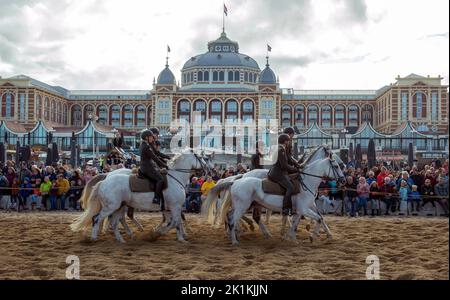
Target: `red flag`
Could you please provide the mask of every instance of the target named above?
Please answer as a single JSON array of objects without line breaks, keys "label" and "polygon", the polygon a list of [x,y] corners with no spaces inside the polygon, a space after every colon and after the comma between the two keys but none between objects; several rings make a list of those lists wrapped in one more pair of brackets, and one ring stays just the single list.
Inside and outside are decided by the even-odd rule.
[{"label": "red flag", "polygon": [[228,10],[225,4],[224,5],[224,13],[227,17],[228,15]]}]

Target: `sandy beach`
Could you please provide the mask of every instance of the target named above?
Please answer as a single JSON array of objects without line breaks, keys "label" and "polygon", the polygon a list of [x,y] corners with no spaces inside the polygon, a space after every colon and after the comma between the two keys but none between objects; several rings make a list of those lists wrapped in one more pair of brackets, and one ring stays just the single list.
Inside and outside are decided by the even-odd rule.
[{"label": "sandy beach", "polygon": [[148,240],[149,233],[161,220],[160,214],[140,213],[136,216],[146,229],[145,233],[138,233],[135,242],[126,237],[127,244],[118,244],[111,233],[101,235],[95,244],[79,234],[70,231],[69,226],[77,213],[0,213],[0,279],[65,279],[67,255],[77,255],[80,259],[80,279],[274,279],[365,279],[367,255],[375,255],[380,258],[380,279],[449,279],[449,224],[447,218],[429,218],[415,217],[407,218],[391,217],[369,218],[363,217],[354,219],[330,216],[325,217],[334,235],[333,241],[327,241],[324,233],[311,245],[304,223],[300,225],[298,244],[281,241],[279,237],[280,217],[275,215],[269,227],[275,238],[265,240],[259,230],[243,232],[240,246],[231,246],[223,230],[211,228],[199,215],[187,215],[189,243],[180,243],[175,240],[175,231],[155,241]]}]

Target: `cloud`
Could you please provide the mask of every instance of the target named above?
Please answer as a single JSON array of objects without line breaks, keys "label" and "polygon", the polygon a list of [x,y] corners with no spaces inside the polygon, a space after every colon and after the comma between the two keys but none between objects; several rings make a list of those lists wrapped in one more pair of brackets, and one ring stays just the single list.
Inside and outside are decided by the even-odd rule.
[{"label": "cloud", "polygon": [[430,39],[437,38],[444,38],[448,39],[449,37],[449,32],[445,32],[443,33],[438,33],[426,35],[420,38],[420,40]]}]

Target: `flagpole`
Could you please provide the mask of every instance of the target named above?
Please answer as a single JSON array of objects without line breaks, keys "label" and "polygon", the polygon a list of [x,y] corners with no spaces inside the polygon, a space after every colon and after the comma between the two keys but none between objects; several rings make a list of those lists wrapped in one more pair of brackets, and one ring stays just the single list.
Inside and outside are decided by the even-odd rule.
[{"label": "flagpole", "polygon": [[223,34],[225,31],[225,12],[224,7],[225,9],[225,4],[223,1],[223,8],[222,6],[223,14]]}]

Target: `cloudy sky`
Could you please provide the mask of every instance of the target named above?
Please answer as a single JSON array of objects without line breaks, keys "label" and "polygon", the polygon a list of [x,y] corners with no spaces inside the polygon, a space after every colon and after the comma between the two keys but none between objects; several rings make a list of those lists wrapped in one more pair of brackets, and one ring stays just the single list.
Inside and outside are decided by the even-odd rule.
[{"label": "cloudy sky", "polygon": [[[226,0],[229,14],[226,20],[226,30],[229,37],[240,42],[240,51],[256,59],[262,69],[265,63],[266,43],[272,45],[271,66],[279,77],[282,87],[301,89],[376,89],[394,81],[397,75],[405,76],[411,73],[434,76],[441,75],[447,85],[449,78],[449,0]],[[0,0],[0,77],[25,74],[53,85],[60,85],[70,89],[150,89],[153,80],[165,66],[166,44],[171,46],[170,67],[179,81],[182,65],[192,56],[206,52],[206,44],[221,34],[223,0],[156,0]]]}]

